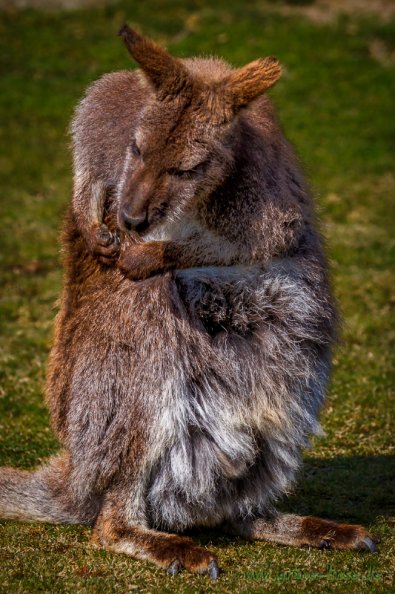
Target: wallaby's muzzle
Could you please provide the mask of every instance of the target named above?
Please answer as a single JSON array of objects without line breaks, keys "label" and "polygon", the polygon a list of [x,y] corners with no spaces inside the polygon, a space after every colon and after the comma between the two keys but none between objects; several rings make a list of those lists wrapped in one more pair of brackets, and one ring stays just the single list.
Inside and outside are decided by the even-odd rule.
[{"label": "wallaby's muzzle", "polygon": [[120,212],[120,223],[124,230],[128,232],[133,231],[139,233],[141,233],[148,229],[149,225],[147,214],[143,214],[135,216],[131,216],[125,209]]}]

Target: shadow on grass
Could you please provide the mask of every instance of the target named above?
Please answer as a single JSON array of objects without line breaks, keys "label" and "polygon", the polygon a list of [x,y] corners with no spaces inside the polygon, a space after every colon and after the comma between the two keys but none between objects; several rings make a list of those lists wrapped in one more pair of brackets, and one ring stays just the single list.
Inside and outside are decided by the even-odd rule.
[{"label": "shadow on grass", "polygon": [[[358,523],[368,527],[382,518],[388,518],[395,515],[395,456],[356,455],[330,459],[324,458],[306,458],[293,495],[282,499],[278,506],[281,511],[303,515],[313,515],[341,522]],[[194,530],[190,532],[203,546],[211,543],[218,547],[226,547],[234,541],[234,537],[223,535],[220,531],[210,530]]]},{"label": "shadow on grass", "polygon": [[331,459],[305,458],[303,467],[297,483],[297,487],[293,495],[281,501],[280,509],[294,513],[317,515],[341,521],[357,522],[367,524],[375,521],[378,516],[387,517],[395,514],[395,456],[385,455],[356,455],[354,456],[336,457]]}]

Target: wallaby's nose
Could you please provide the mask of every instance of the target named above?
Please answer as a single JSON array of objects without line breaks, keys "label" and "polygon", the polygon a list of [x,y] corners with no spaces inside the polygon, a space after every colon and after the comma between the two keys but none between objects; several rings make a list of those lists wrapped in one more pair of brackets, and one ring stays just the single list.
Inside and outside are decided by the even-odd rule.
[{"label": "wallaby's nose", "polygon": [[139,232],[143,230],[148,227],[148,223],[146,215],[132,216],[125,210],[123,210],[121,216],[122,222],[126,230],[130,231],[133,230]]}]

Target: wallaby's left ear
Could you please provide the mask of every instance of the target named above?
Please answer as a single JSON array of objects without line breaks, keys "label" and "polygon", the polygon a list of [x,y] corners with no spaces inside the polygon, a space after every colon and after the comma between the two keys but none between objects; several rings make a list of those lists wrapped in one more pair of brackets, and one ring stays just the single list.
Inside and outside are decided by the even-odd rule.
[{"label": "wallaby's left ear", "polygon": [[174,96],[191,87],[192,82],[187,70],[180,60],[172,56],[152,40],[131,29],[128,25],[124,25],[119,32],[129,52],[137,62],[155,88],[158,98],[162,99],[168,96]]},{"label": "wallaby's left ear", "polygon": [[226,84],[226,88],[231,97],[231,99],[235,113],[241,108],[246,106],[253,100],[261,95],[276,83],[281,76],[282,70],[280,63],[275,57],[268,57],[263,59],[259,59],[235,71],[229,76]]}]

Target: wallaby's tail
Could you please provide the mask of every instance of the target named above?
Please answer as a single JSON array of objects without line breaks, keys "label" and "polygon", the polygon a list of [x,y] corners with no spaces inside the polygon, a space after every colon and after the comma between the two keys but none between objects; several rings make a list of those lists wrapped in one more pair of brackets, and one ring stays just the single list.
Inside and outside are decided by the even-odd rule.
[{"label": "wallaby's tail", "polygon": [[0,518],[28,521],[40,521],[54,523],[90,523],[95,515],[92,511],[92,505],[78,505],[72,496],[69,479],[70,475],[70,467],[68,456],[64,454],[53,458],[45,465],[33,471],[26,471],[5,467],[0,467]]}]

